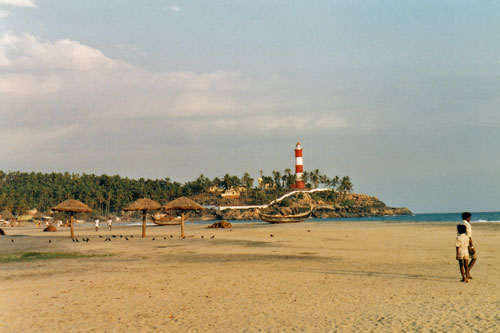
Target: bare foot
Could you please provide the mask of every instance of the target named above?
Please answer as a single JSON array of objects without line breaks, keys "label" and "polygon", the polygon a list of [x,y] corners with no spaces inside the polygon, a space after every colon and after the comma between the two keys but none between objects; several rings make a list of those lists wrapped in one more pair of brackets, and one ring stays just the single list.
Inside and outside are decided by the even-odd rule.
[{"label": "bare foot", "polygon": [[470,275],[466,278],[472,280],[473,279]]},{"label": "bare foot", "polygon": [[466,278],[465,283],[469,283],[468,278],[467,280]]},{"label": "bare foot", "polygon": [[463,278],[462,277],[461,282],[465,282],[465,279]]}]

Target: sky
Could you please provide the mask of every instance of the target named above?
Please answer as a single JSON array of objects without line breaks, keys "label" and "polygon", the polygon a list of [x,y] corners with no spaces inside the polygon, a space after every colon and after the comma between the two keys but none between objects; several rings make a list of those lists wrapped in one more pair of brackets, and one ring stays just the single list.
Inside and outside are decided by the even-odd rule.
[{"label": "sky", "polygon": [[304,150],[304,170],[318,169],[328,176],[351,176],[355,192],[377,196],[389,206],[410,208],[414,212],[500,211],[500,1],[422,0],[327,1],[259,0],[246,1],[92,0],[0,0],[0,169],[6,171],[64,172],[118,175],[135,178],[168,178],[185,183],[203,174],[211,178],[228,173],[241,176],[247,171],[256,179],[261,169],[269,176],[272,170],[294,169],[294,147],[299,140]]}]

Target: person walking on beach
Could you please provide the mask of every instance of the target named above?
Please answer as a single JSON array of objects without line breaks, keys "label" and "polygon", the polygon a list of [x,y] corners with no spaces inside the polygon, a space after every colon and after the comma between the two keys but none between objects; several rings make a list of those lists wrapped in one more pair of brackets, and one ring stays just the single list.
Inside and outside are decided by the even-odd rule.
[{"label": "person walking on beach", "polygon": [[467,230],[465,224],[457,224],[457,232],[458,236],[456,238],[456,259],[459,263],[459,267],[462,277],[462,282],[468,283],[469,277],[469,262],[468,264],[469,256],[469,248],[470,238],[466,235]]},{"label": "person walking on beach", "polygon": [[108,230],[111,231],[112,229],[112,219],[110,218],[108,218],[107,222]]},{"label": "person walking on beach", "polygon": [[472,231],[470,222],[471,220],[471,216],[472,216],[470,212],[463,212],[462,215],[462,225],[464,225],[466,229],[466,234],[469,238],[469,256],[471,260],[468,264],[469,271],[468,275],[468,279],[472,279],[471,274],[470,276],[470,271],[474,265],[477,260],[476,250],[475,250],[472,239]]},{"label": "person walking on beach", "polygon": [[99,226],[99,219],[96,218],[95,221],[95,231],[98,232]]}]

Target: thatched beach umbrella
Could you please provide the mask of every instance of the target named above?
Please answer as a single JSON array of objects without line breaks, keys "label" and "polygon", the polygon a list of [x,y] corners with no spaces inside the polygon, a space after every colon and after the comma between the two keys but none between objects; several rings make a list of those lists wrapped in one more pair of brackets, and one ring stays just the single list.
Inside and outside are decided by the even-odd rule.
[{"label": "thatched beach umbrella", "polygon": [[184,197],[180,197],[180,198],[174,200],[167,204],[168,205],[163,206],[163,209],[168,210],[180,210],[182,211],[181,216],[181,237],[184,237],[184,211],[187,210],[200,210],[204,209],[203,207],[192,200],[188,198]]},{"label": "thatched beach umbrella", "polygon": [[137,200],[129,205],[123,210],[128,211],[139,211],[139,210],[143,212],[142,227],[142,238],[146,237],[146,212],[149,210],[157,210],[161,209],[162,206],[158,203],[150,199],[146,198],[142,198]]},{"label": "thatched beach umbrella", "polygon": [[77,200],[71,199],[69,199],[65,201],[52,208],[53,211],[66,212],[70,212],[70,222],[71,238],[74,238],[73,219],[73,214],[76,213],[88,213],[92,212],[92,209],[85,204]]}]

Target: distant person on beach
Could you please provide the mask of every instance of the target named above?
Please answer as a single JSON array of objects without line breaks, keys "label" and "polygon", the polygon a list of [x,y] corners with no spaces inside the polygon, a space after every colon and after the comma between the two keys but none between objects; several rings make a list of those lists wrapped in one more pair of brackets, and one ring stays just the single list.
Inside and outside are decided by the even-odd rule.
[{"label": "distant person on beach", "polygon": [[468,279],[472,279],[471,274],[470,276],[470,271],[474,265],[477,260],[476,250],[475,250],[472,239],[472,231],[470,222],[471,220],[471,216],[472,216],[470,212],[463,212],[462,215],[462,223],[466,228],[466,234],[469,238],[469,256],[471,260],[468,265],[469,269]]},{"label": "distant person on beach", "polygon": [[110,218],[108,218],[107,222],[108,230],[111,231],[112,229],[112,219]]},{"label": "distant person on beach", "polygon": [[456,248],[456,259],[459,263],[459,267],[462,277],[462,281],[468,283],[469,275],[469,271],[470,271],[468,262],[469,258],[469,248],[470,238],[466,235],[467,230],[465,224],[458,224],[457,227]]},{"label": "distant person on beach", "polygon": [[98,231],[99,227],[99,219],[95,219],[95,227],[96,233]]}]

